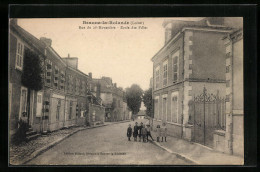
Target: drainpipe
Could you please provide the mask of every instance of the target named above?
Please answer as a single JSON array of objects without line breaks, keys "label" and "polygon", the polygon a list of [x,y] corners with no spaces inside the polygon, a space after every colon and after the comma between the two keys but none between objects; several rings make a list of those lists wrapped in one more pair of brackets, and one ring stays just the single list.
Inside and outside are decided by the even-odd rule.
[{"label": "drainpipe", "polygon": [[[182,72],[183,81],[182,85],[183,83],[183,89],[182,100],[181,104],[182,102],[182,107],[181,122],[181,127],[182,125],[181,134],[181,138],[183,138],[183,124],[184,126],[183,122],[183,118],[184,114],[183,116],[184,106],[184,100],[183,102],[184,98],[184,86],[185,78],[184,71],[185,73],[184,66],[185,66],[184,63],[185,63],[184,59],[185,53],[184,48],[185,44],[184,40],[185,42],[185,32],[181,32],[183,33],[183,44],[182,48],[183,52],[182,55],[183,63],[182,67],[183,65]],[[180,63],[180,60],[179,61]]]},{"label": "drainpipe", "polygon": [[231,50],[230,55],[231,53],[230,60],[230,65],[231,71],[230,69],[231,74],[230,81],[230,95],[229,93],[230,110],[227,115],[226,122],[226,143],[227,153],[229,154],[233,154],[233,139],[232,141],[233,119],[232,111],[233,109],[233,77],[233,46],[232,41],[230,37],[230,35],[228,35],[228,38],[230,42],[231,46]]},{"label": "drainpipe", "polygon": [[65,97],[64,108],[64,116],[63,127],[65,127],[66,119],[66,113],[67,99],[67,94],[66,96],[67,92],[67,87],[65,83],[66,83],[67,73],[67,62],[66,64],[64,74],[65,81],[64,82],[64,93]]},{"label": "drainpipe", "polygon": [[45,70],[44,75],[44,80],[43,85],[44,83],[43,88],[43,99],[42,97],[43,101],[42,100],[43,107],[42,111],[41,115],[42,114],[41,118],[40,127],[41,132],[43,133],[44,127],[43,118],[45,115],[45,98],[46,100],[45,93],[45,89],[46,75],[47,69],[45,60],[47,59],[46,57],[46,53],[45,53],[47,50],[46,51],[47,47],[45,47],[44,52],[44,56],[45,54],[44,59],[44,65],[45,69],[44,72]]}]

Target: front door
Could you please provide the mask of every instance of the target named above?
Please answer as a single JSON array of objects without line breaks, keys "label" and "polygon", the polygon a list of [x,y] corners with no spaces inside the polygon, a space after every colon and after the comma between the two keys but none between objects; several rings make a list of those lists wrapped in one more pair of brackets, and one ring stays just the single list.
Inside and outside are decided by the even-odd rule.
[{"label": "front door", "polygon": [[163,120],[165,120],[164,116],[165,118],[167,114],[167,97],[164,97],[163,100],[163,110],[161,118],[161,120],[165,121]]},{"label": "front door", "polygon": [[27,109],[27,89],[24,87],[22,87],[21,90],[20,105],[20,107],[19,120],[20,118],[24,112],[28,118]]},{"label": "front door", "polygon": [[37,117],[41,117],[42,115],[42,92],[38,92],[37,95],[37,108],[36,115]]}]

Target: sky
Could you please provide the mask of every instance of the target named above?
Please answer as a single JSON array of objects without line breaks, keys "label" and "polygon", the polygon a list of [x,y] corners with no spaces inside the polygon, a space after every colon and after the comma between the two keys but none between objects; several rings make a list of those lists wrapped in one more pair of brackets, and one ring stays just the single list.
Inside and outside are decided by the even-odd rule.
[{"label": "sky", "polygon": [[[117,83],[117,86],[125,88],[129,87],[133,84],[137,84],[144,90],[149,88],[150,79],[152,76],[152,65],[151,58],[164,46],[164,29],[162,25],[163,21],[167,18],[40,18],[35,18],[33,19],[18,19],[18,24],[23,28],[39,39],[41,37],[46,37],[52,39],[52,46],[57,53],[62,57],[67,57],[69,53],[71,57],[78,57],[78,69],[87,74],[91,71],[94,78],[99,78],[103,76],[111,77],[114,84]],[[123,22],[129,22],[129,24],[82,24],[85,22],[100,22],[104,21]],[[117,29],[95,29],[94,26],[115,27]],[[172,18],[170,19],[185,20],[194,20],[194,18]],[[134,26],[138,29],[122,29],[121,26],[126,26],[130,27]],[[79,27],[85,27],[85,29],[80,29]],[[147,28],[143,30],[142,26]]]},{"label": "sky", "polygon": [[[67,57],[69,53],[71,57],[78,57],[78,69],[87,74],[91,71],[94,78],[99,78],[103,76],[111,77],[113,82],[118,84],[116,85],[124,88],[129,87],[133,84],[137,84],[144,90],[149,88],[150,79],[152,76],[152,64],[151,59],[164,44],[164,30],[162,26],[163,18],[123,18],[119,19],[97,18],[79,18],[75,19],[69,18],[64,19],[18,19],[18,25],[26,30],[39,39],[41,37],[52,38],[52,46],[57,53],[62,57]],[[83,24],[83,21],[90,22],[113,21],[126,21],[130,24]],[[93,26],[116,27],[116,29],[94,29]],[[138,29],[121,29],[121,26],[126,26],[130,27],[134,26]],[[144,22],[141,24],[135,24],[131,25],[131,22]],[[147,29],[139,29],[139,26],[143,26]],[[84,29],[79,29],[79,26],[86,28]],[[89,25],[92,29],[86,29]]]}]

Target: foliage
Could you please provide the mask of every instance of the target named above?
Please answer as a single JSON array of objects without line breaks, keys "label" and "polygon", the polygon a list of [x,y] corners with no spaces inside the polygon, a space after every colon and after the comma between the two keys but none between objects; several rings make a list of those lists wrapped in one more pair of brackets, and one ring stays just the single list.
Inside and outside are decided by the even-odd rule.
[{"label": "foliage", "polygon": [[152,92],[152,88],[149,89],[144,92],[144,94],[142,98],[144,103],[144,105],[146,108],[146,113],[149,117],[153,117],[153,105]]},{"label": "foliage", "polygon": [[141,106],[143,91],[140,87],[139,85],[135,84],[133,84],[130,88],[126,88],[126,98],[128,107],[130,108],[133,114],[137,114],[139,111]]},{"label": "foliage", "polygon": [[41,65],[41,61],[38,55],[34,52],[28,49],[25,49],[24,56],[24,61],[22,77],[22,84],[29,89],[37,91],[42,89],[43,85],[42,75],[43,71]]}]

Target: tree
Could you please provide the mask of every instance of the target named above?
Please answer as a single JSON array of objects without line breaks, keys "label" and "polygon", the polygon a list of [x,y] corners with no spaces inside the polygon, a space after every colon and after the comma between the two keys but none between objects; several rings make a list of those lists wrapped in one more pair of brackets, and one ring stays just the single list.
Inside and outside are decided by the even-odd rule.
[{"label": "tree", "polygon": [[34,52],[28,49],[25,49],[23,70],[22,77],[22,84],[29,89],[32,90],[38,91],[42,89],[43,85],[42,74],[43,72],[41,64],[41,61],[38,55]]},{"label": "tree", "polygon": [[41,61],[39,55],[32,51],[28,49],[25,49],[24,54],[24,62],[22,75],[21,80],[22,85],[28,88],[27,103],[27,113],[28,121],[29,123],[30,105],[30,94],[31,90],[39,91],[40,90],[43,88],[43,81],[42,76],[43,70],[41,65]]},{"label": "tree", "polygon": [[144,105],[146,108],[146,114],[151,117],[153,117],[153,105],[152,92],[152,88],[149,89],[144,92],[143,98],[142,96],[144,104]]},{"label": "tree", "polygon": [[133,114],[137,114],[139,111],[141,106],[143,91],[140,87],[139,85],[135,84],[133,84],[130,88],[126,88],[126,98],[128,107],[130,108]]}]

